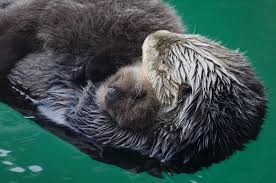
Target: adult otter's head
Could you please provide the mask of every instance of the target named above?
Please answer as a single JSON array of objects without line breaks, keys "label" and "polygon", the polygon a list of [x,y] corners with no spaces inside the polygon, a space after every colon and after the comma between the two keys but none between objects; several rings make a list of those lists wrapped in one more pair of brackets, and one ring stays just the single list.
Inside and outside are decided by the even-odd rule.
[{"label": "adult otter's head", "polygon": [[184,84],[184,79],[181,75],[185,75],[185,73],[181,73],[179,69],[180,63],[179,58],[176,57],[178,53],[180,58],[181,54],[177,51],[175,55],[171,52],[176,51],[177,47],[174,48],[175,44],[184,38],[180,37],[180,36],[165,30],[161,30],[156,32],[149,35],[145,40],[143,46],[143,68],[148,77],[150,82],[155,90],[158,98],[163,104],[168,105],[174,105],[177,101],[181,84]]},{"label": "adult otter's head", "polygon": [[159,104],[157,100],[153,90],[142,72],[141,65],[130,65],[132,66],[127,66],[121,69],[115,74],[113,75],[102,84],[97,91],[96,95],[97,95],[98,102],[115,120],[120,126],[122,126],[134,129],[141,129],[150,126],[155,120],[157,113],[159,109]]},{"label": "adult otter's head", "polygon": [[[167,31],[158,31],[146,37],[143,47],[143,60],[144,72],[148,74],[150,83],[161,103],[175,106],[171,112],[158,120],[165,121],[179,131],[178,136],[174,134],[178,140],[171,141],[170,147],[175,147],[176,150],[162,151],[164,157],[173,155],[172,151],[183,150],[187,156],[188,152],[192,154],[192,150],[199,152],[210,151],[212,158],[216,153],[225,155],[232,153],[234,149],[242,148],[243,143],[251,139],[255,138],[260,128],[265,112],[265,103],[266,101],[263,87],[256,77],[254,72],[243,55],[237,51],[230,50],[211,40],[199,35],[178,34]],[[181,89],[183,85],[189,87],[189,92],[183,93]],[[164,134],[168,136],[169,132],[165,131],[160,136],[165,139]],[[178,147],[182,142],[186,147]],[[191,149],[186,148],[187,144],[191,145]],[[179,93],[185,94],[183,98]]]},{"label": "adult otter's head", "polygon": [[191,88],[199,90],[200,85],[204,92],[208,92],[208,88],[203,87],[217,87],[215,80],[220,79],[225,83],[222,84],[229,85],[229,80],[240,83],[232,71],[237,69],[230,66],[237,63],[227,62],[227,59],[234,56],[238,57],[233,59],[240,59],[237,51],[234,55],[230,55],[224,47],[215,44],[216,43],[198,35],[186,35],[174,33],[165,30],[161,30],[149,35],[145,40],[143,46],[143,65],[146,73],[148,74],[149,80],[156,92],[158,99],[164,104],[172,105],[177,103],[179,94],[183,93],[183,89]]}]

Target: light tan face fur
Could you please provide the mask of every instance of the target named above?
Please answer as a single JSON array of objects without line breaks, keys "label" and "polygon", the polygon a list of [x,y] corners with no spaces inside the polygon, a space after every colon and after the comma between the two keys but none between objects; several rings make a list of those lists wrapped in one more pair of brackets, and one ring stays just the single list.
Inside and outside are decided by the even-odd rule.
[{"label": "light tan face fur", "polygon": [[142,129],[153,124],[155,120],[157,114],[159,110],[159,103],[156,97],[152,88],[149,84],[142,70],[141,65],[135,65],[131,66],[128,66],[121,69],[115,74],[108,79],[101,85],[97,91],[97,96],[98,102],[115,120],[119,125],[125,127],[135,129]]},{"label": "light tan face fur", "polygon": [[167,59],[172,58],[171,54],[171,50],[173,50],[175,45],[179,41],[179,36],[175,36],[177,35],[168,31],[162,30],[151,34],[146,38],[144,42],[142,47],[143,51],[142,59],[143,63],[143,71],[147,76],[149,82],[152,86],[155,91],[157,97],[160,102],[165,106],[174,108],[178,100],[178,96],[181,89],[184,83],[184,81],[177,67],[178,62],[177,59]]}]

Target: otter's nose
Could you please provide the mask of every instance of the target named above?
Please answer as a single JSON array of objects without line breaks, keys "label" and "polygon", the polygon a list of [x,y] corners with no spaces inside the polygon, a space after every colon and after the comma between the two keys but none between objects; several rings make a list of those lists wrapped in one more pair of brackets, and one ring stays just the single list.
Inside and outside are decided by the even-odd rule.
[{"label": "otter's nose", "polygon": [[107,95],[106,93],[106,98],[109,103],[116,101],[119,97],[119,93],[117,89],[115,88],[108,88]]}]

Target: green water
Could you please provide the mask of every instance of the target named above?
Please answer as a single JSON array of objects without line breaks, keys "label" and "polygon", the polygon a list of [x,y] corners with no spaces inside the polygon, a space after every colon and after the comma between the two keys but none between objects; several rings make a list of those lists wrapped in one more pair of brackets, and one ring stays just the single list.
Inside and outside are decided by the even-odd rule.
[{"label": "green water", "polygon": [[[171,0],[170,2],[179,12],[188,28],[190,33],[199,33],[223,42],[227,46],[234,49],[239,48],[250,58],[252,64],[268,90],[269,106],[267,117],[262,131],[257,140],[247,145],[245,150],[236,153],[228,159],[212,166],[204,169],[193,174],[186,174],[170,175],[164,174],[164,178],[160,179],[149,175],[145,173],[135,174],[112,165],[101,163],[92,159],[85,154],[81,153],[78,149],[41,128],[33,122],[24,118],[19,114],[4,104],[0,104],[0,183],[47,183],[72,182],[76,183],[97,182],[141,182],[145,183],[160,182],[205,183],[248,183],[276,183],[276,125],[274,122],[276,119],[276,113],[272,113],[276,108],[276,85],[274,77],[276,72],[276,0],[234,0],[230,1],[222,0]],[[43,169],[38,172],[33,172],[27,168],[32,165],[37,165]],[[16,167],[22,167],[25,171],[21,173],[12,172],[10,169]],[[8,150],[12,152],[4,153],[3,150]],[[6,165],[7,161],[13,165]]]}]

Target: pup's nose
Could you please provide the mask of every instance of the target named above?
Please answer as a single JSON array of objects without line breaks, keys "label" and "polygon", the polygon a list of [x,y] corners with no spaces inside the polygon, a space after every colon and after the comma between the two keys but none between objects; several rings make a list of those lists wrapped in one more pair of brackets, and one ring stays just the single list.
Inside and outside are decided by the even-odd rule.
[{"label": "pup's nose", "polygon": [[108,88],[108,89],[107,93],[106,98],[109,103],[116,101],[119,97],[119,93],[117,89],[115,88]]}]

